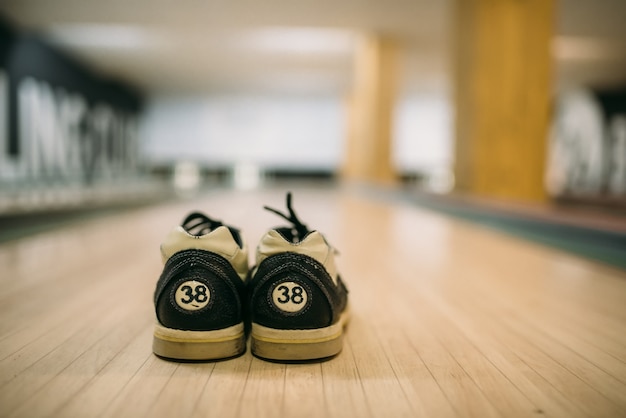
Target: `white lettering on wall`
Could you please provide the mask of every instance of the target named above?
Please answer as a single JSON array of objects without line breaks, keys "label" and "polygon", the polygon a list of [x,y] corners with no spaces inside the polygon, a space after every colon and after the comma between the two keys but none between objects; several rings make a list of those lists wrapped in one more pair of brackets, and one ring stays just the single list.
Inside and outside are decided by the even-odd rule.
[{"label": "white lettering on wall", "polygon": [[8,144],[8,88],[6,72],[0,68],[0,179],[8,172],[7,167],[8,162],[7,161],[6,156]]},{"label": "white lettering on wall", "polygon": [[572,195],[577,196],[598,196],[602,192],[606,182],[608,146],[603,118],[602,108],[590,91],[581,90],[569,92],[563,95],[559,99],[549,141],[546,177],[546,188],[551,195],[556,196]]},{"label": "white lettering on wall", "polygon": [[611,157],[612,161],[609,182],[609,192],[613,195],[626,195],[626,115],[621,114],[612,118],[609,129],[612,140],[612,150]]},{"label": "white lettering on wall", "polygon": [[59,89],[53,89],[48,83],[29,78],[23,80],[18,87],[18,110],[19,146],[20,152],[17,158],[18,176],[30,180],[44,179],[49,180],[83,180],[89,182],[98,179],[108,179],[127,175],[137,168],[137,131],[135,118],[112,107],[105,103],[98,103],[91,108],[84,97],[77,93]]}]

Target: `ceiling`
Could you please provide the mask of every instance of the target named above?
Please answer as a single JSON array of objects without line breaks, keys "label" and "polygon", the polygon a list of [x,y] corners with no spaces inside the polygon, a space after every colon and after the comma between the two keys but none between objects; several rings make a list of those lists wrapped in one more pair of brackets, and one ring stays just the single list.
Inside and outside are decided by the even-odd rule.
[{"label": "ceiling", "polygon": [[[227,92],[302,93],[342,94],[350,89],[354,51],[362,34],[371,33],[394,37],[402,46],[403,87],[405,91],[449,92],[449,54],[453,0],[316,0],[106,0],[3,0],[0,4],[0,12],[24,30],[34,30],[86,62],[97,71],[127,81],[151,94],[169,94],[190,95]],[[589,84],[596,86],[615,86],[626,81],[626,0],[560,0],[554,45],[558,86]]]}]

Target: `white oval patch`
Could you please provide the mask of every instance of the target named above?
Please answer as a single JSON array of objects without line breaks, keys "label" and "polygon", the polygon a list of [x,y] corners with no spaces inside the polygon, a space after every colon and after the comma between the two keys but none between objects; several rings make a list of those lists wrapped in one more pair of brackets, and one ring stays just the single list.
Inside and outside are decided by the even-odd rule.
[{"label": "white oval patch", "polygon": [[175,296],[175,300],[178,306],[185,310],[194,311],[204,308],[209,302],[211,294],[209,288],[203,283],[192,280],[181,283],[176,291]]},{"label": "white oval patch", "polygon": [[283,311],[291,313],[299,312],[301,310],[307,305],[308,295],[304,287],[297,283],[289,281],[283,282],[277,285],[272,292],[272,299],[275,306]]}]

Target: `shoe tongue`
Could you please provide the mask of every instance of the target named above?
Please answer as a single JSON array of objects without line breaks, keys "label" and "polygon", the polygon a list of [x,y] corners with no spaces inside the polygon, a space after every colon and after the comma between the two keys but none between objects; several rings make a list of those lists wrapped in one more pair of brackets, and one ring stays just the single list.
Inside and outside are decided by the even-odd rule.
[{"label": "shoe tongue", "polygon": [[224,224],[220,221],[212,219],[203,214],[198,212],[194,212],[187,216],[185,220],[182,223],[182,227],[191,235],[198,236],[205,235],[209,233]]},{"label": "shoe tongue", "polygon": [[331,249],[327,244],[323,236],[318,231],[312,231],[305,240],[298,243],[291,242],[282,235],[276,228],[268,232],[261,240],[257,248],[257,264],[259,264],[265,259],[273,255],[280,254],[286,252],[293,252],[306,255],[315,259],[324,265],[329,255]]}]

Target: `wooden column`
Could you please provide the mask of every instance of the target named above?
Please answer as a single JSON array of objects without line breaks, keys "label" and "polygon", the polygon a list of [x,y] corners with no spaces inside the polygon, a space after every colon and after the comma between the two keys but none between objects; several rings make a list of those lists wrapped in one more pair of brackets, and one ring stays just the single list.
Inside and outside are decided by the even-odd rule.
[{"label": "wooden column", "polygon": [[348,133],[346,155],[342,174],[345,179],[364,182],[389,183],[395,181],[395,175],[391,160],[393,108],[395,103],[397,46],[393,40],[375,36],[365,37],[357,53],[355,64],[354,91],[348,101]]},{"label": "wooden column", "polygon": [[457,0],[454,27],[456,31],[455,66],[456,136],[455,167],[456,186],[459,191],[486,196],[531,201],[540,201],[546,198],[543,181],[551,96],[552,64],[550,45],[554,27],[555,11],[555,0]]}]

